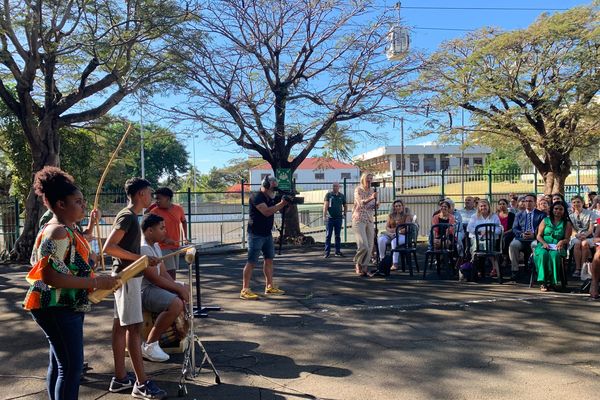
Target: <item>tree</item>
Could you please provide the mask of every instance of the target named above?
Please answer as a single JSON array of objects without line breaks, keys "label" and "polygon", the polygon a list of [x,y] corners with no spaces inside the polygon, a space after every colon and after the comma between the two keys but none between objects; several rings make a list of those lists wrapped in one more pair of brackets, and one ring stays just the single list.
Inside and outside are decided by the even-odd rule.
[{"label": "tree", "polygon": [[[61,137],[59,131],[63,128],[93,120],[105,114],[129,94],[141,88],[163,82],[173,63],[168,54],[174,40],[165,41],[165,35],[177,32],[177,27],[187,14],[181,11],[177,1],[137,1],[129,0],[118,2],[107,0],[88,1],[60,0],[53,1],[35,0],[28,1],[4,0],[0,6],[0,98],[19,122],[32,155],[31,176],[44,166],[60,164]],[[15,245],[14,256],[22,261],[28,259],[36,233],[41,204],[31,188],[26,203],[26,217],[23,233]]]},{"label": "tree", "polygon": [[[254,151],[270,164],[275,173],[282,168],[294,171],[335,123],[360,119],[379,120],[401,105],[396,95],[407,84],[403,79],[417,65],[412,55],[397,63],[385,60],[384,51],[391,16],[381,15],[366,1],[349,2],[344,0],[319,1],[299,0],[214,0],[206,3],[197,18],[186,29],[187,43],[178,49],[187,100],[171,110],[179,117],[199,122],[209,137],[231,141],[243,149]],[[293,206],[286,224],[288,237],[300,234],[297,213]]]},{"label": "tree", "polygon": [[340,128],[336,122],[324,133],[324,151],[323,156],[329,158],[334,158],[341,161],[351,161],[353,152],[356,147],[356,142],[349,134],[349,128]]},{"label": "tree", "polygon": [[448,112],[461,107],[470,112],[473,126],[467,127],[474,136],[483,134],[495,137],[496,142],[517,141],[529,159],[545,179],[544,193],[563,192],[565,179],[570,174],[571,154],[575,148],[588,146],[600,136],[600,104],[596,101],[600,87],[600,47],[599,12],[595,7],[576,7],[562,14],[543,15],[528,28],[507,32],[485,29],[446,43],[429,60],[421,78],[422,87],[429,91],[432,110],[442,113],[442,118],[431,120],[437,131],[447,131],[452,128],[451,119],[447,119]]}]

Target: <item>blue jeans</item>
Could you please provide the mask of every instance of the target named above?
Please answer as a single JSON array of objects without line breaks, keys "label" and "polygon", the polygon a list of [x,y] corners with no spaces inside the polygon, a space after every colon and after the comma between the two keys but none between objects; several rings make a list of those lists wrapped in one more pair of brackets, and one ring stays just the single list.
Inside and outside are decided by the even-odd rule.
[{"label": "blue jeans", "polygon": [[335,233],[335,252],[336,254],[341,252],[340,248],[341,246],[341,239],[340,234],[343,221],[343,218],[328,218],[326,228],[325,253],[330,254],[331,240],[332,233]]},{"label": "blue jeans", "polygon": [[54,400],[77,400],[81,375],[83,367],[83,327],[84,313],[63,307],[50,307],[45,309],[32,310],[31,313],[34,320],[41,328],[45,334],[49,343],[49,363],[46,382],[49,399]]},{"label": "blue jeans", "polygon": [[261,252],[264,260],[273,260],[275,255],[275,251],[273,239],[272,235],[264,236],[254,234],[249,232],[248,235],[248,257],[247,259],[248,263],[255,264],[258,262]]}]

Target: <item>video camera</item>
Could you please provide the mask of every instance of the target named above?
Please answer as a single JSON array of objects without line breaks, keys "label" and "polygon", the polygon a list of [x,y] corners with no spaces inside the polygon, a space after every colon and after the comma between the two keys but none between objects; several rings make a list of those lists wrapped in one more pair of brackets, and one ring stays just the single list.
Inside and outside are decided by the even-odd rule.
[{"label": "video camera", "polygon": [[299,192],[286,191],[277,187],[273,189],[277,192],[277,196],[275,198],[276,202],[278,202],[282,199],[291,204],[304,204],[304,198],[302,197],[298,197]]}]

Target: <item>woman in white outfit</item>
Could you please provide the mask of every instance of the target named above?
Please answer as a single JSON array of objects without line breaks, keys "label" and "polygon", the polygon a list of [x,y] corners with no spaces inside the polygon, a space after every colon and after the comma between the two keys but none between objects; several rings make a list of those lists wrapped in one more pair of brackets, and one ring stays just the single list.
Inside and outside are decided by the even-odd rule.
[{"label": "woman in white outfit", "polygon": [[[408,223],[412,222],[412,215],[409,214],[401,200],[395,200],[392,205],[392,210],[388,217],[385,231],[379,236],[378,240],[379,256],[381,261],[384,258],[387,244],[391,242],[391,248],[394,249],[398,246],[405,244],[405,235],[401,231],[396,239],[396,229],[397,225]],[[398,267],[399,253],[393,251],[393,263],[391,269],[395,271]]]},{"label": "woman in white outfit", "polygon": [[[480,199],[477,206],[477,212],[471,219],[467,227],[467,231],[471,240],[471,255],[477,250],[476,245],[476,235],[482,236],[484,231],[475,232],[476,226],[483,224],[496,224],[497,226],[494,230],[494,235],[496,239],[500,236],[502,229],[501,223],[497,214],[491,211],[490,203],[485,199]],[[497,261],[498,260],[492,259],[493,268],[491,276],[496,276],[498,268]]]}]

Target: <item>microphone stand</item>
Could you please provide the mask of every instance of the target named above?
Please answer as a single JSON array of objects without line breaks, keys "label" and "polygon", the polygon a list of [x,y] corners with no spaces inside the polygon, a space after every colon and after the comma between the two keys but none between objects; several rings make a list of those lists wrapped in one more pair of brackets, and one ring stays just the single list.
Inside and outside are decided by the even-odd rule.
[{"label": "microphone stand", "polygon": [[[375,197],[374,216],[374,243],[376,251],[376,269],[373,274],[379,276],[385,276],[380,270],[380,254],[378,244],[378,217],[377,213],[378,209],[377,201],[377,197]],[[373,186],[374,193],[377,193],[377,186]]]},{"label": "microphone stand", "polygon": [[286,210],[288,206],[286,204],[281,210],[281,220],[282,218],[281,225],[279,232],[280,236],[279,237],[279,244],[278,255],[282,255],[282,248],[284,236],[285,217],[286,211]]}]

